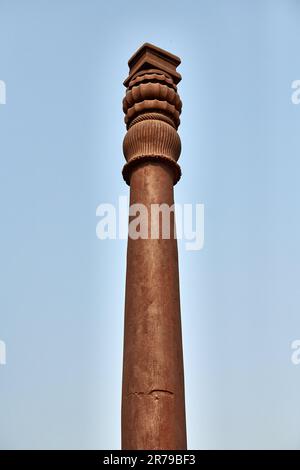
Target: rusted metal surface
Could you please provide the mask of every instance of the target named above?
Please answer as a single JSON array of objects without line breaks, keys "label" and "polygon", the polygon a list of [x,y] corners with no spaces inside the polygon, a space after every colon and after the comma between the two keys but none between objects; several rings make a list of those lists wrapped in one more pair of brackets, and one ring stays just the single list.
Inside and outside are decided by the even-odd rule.
[{"label": "rusted metal surface", "polygon": [[[122,410],[122,449],[186,449],[186,432],[182,341],[181,326],[177,243],[172,224],[170,239],[163,239],[161,232],[158,239],[151,239],[149,222],[148,239],[128,239],[125,311]],[[145,205],[151,215],[151,204],[167,204],[171,207],[174,203],[173,186],[180,177],[180,168],[177,162],[181,151],[180,139],[176,131],[179,124],[181,105],[176,86],[181,78],[176,69],[180,62],[179,58],[146,43],[129,61],[130,70],[128,79],[124,82],[127,87],[127,94],[123,104],[128,131],[124,141],[124,154],[127,162],[123,170],[124,178],[130,186],[130,204],[141,203]]]}]

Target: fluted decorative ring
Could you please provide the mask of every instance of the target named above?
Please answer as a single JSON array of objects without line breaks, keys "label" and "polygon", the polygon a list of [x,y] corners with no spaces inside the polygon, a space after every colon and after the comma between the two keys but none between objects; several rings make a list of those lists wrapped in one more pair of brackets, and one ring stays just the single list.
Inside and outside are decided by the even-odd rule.
[{"label": "fluted decorative ring", "polygon": [[165,122],[172,126],[172,127],[176,129],[175,125],[172,119],[168,117],[168,116],[161,113],[147,113],[147,112],[137,116],[127,127],[127,129],[128,129],[139,122],[147,120],[160,120]]},{"label": "fluted decorative ring", "polygon": [[174,105],[171,104],[166,101],[160,101],[156,99],[151,100],[145,100],[141,102],[135,104],[130,108],[129,108],[125,117],[125,123],[129,125],[130,123],[138,114],[151,111],[152,112],[162,111],[163,112],[173,119],[176,128],[179,126],[180,122],[179,116],[180,114],[176,109]]},{"label": "fluted decorative ring", "polygon": [[175,129],[165,122],[158,120],[147,120],[145,121],[141,121],[130,128],[125,136],[123,143],[123,149],[124,155],[127,161],[140,155],[163,155],[177,161],[181,152],[181,143],[180,138]]},{"label": "fluted decorative ring", "polygon": [[130,179],[132,171],[135,167],[141,163],[148,163],[146,162],[155,163],[162,163],[168,165],[172,169],[174,177],[174,186],[178,182],[181,177],[181,169],[178,163],[171,158],[163,155],[140,155],[133,158],[124,165],[122,172],[123,177],[126,183],[130,186]]},{"label": "fluted decorative ring", "polygon": [[132,89],[128,90],[124,99],[123,100],[123,110],[126,115],[128,109],[132,107],[136,103],[142,102],[145,100],[155,100],[166,101],[172,105],[174,105],[177,111],[180,113],[182,108],[182,103],[178,94],[171,88],[164,84],[158,83],[149,82],[147,83],[143,83],[138,86],[134,86]]},{"label": "fluted decorative ring", "polygon": [[144,72],[134,76],[130,82],[129,81],[128,89],[131,89],[132,87],[141,83],[148,82],[163,82],[165,83],[176,91],[177,87],[171,78],[162,72],[155,71],[149,72],[151,71],[147,71],[147,73]]}]

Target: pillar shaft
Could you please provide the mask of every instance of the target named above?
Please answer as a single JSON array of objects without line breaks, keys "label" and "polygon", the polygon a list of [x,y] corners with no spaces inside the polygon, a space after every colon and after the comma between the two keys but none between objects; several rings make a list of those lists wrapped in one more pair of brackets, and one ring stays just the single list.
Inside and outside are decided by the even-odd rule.
[{"label": "pillar shaft", "polygon": [[122,404],[122,449],[186,449],[183,359],[181,329],[177,242],[174,234],[174,224],[170,224],[170,238],[166,239],[162,237],[161,226],[158,239],[151,239],[151,209],[154,204],[167,204],[170,208],[174,203],[173,186],[180,176],[180,168],[176,162],[180,153],[180,140],[176,130],[179,123],[181,104],[176,87],[180,77],[176,70],[179,61],[177,57],[150,45],[144,45],[128,63],[131,68],[129,78],[125,83],[128,87],[124,103],[128,132],[124,140],[124,152],[127,163],[123,170],[124,177],[130,186],[130,204],[142,204],[147,208],[149,216],[148,238],[128,239],[125,310],[124,348]]}]

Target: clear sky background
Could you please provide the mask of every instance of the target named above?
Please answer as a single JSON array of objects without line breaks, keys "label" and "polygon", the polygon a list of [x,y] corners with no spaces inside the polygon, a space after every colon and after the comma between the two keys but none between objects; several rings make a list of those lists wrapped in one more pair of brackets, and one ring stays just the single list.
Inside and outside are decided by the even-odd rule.
[{"label": "clear sky background", "polygon": [[180,131],[183,147],[181,161],[183,176],[175,191],[177,203],[205,203],[205,246],[201,252],[186,251],[183,242],[179,246],[188,436],[189,448],[300,448],[300,367],[291,363],[291,341],[300,338],[300,233],[299,204],[300,138],[300,107],[291,103],[291,82],[300,78],[300,2],[296,0],[167,0],[163,1],[37,0],[0,0],[0,79],[7,83],[7,104],[0,107],[0,339],[7,343],[7,366],[0,366],[0,449],[120,448],[120,412],[126,241],[101,241],[96,238],[96,207],[103,202],[117,204],[119,195],[129,194],[121,175],[123,163],[122,142],[125,131],[121,104],[125,89],[121,83],[128,73],[127,60],[143,42],[151,42],[182,57],[180,93],[184,106]]}]

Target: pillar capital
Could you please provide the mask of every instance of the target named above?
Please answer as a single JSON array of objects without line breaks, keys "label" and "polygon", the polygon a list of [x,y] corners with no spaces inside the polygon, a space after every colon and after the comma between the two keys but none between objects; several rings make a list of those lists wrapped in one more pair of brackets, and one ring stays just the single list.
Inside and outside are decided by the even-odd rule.
[{"label": "pillar capital", "polygon": [[126,94],[123,100],[123,110],[125,114],[125,123],[128,131],[124,139],[123,150],[127,162],[123,169],[123,176],[126,182],[130,184],[131,172],[137,164],[154,161],[169,165],[173,169],[174,179],[174,184],[178,181],[181,175],[181,171],[177,161],[181,152],[181,144],[177,129],[180,123],[180,116],[182,108],[182,103],[177,91],[177,84],[181,81],[181,76],[176,69],[180,62],[180,58],[166,51],[148,43],[144,43],[129,60],[129,75],[124,82],[126,88]]},{"label": "pillar capital", "polygon": [[129,75],[124,82],[124,86],[128,87],[129,83],[134,76],[143,70],[144,71],[148,69],[158,69],[159,71],[163,71],[170,76],[171,76],[175,84],[178,84],[181,79],[181,75],[175,69],[181,64],[181,59],[177,56],[156,46],[149,43],[144,43],[132,56],[128,61],[129,71]]}]

